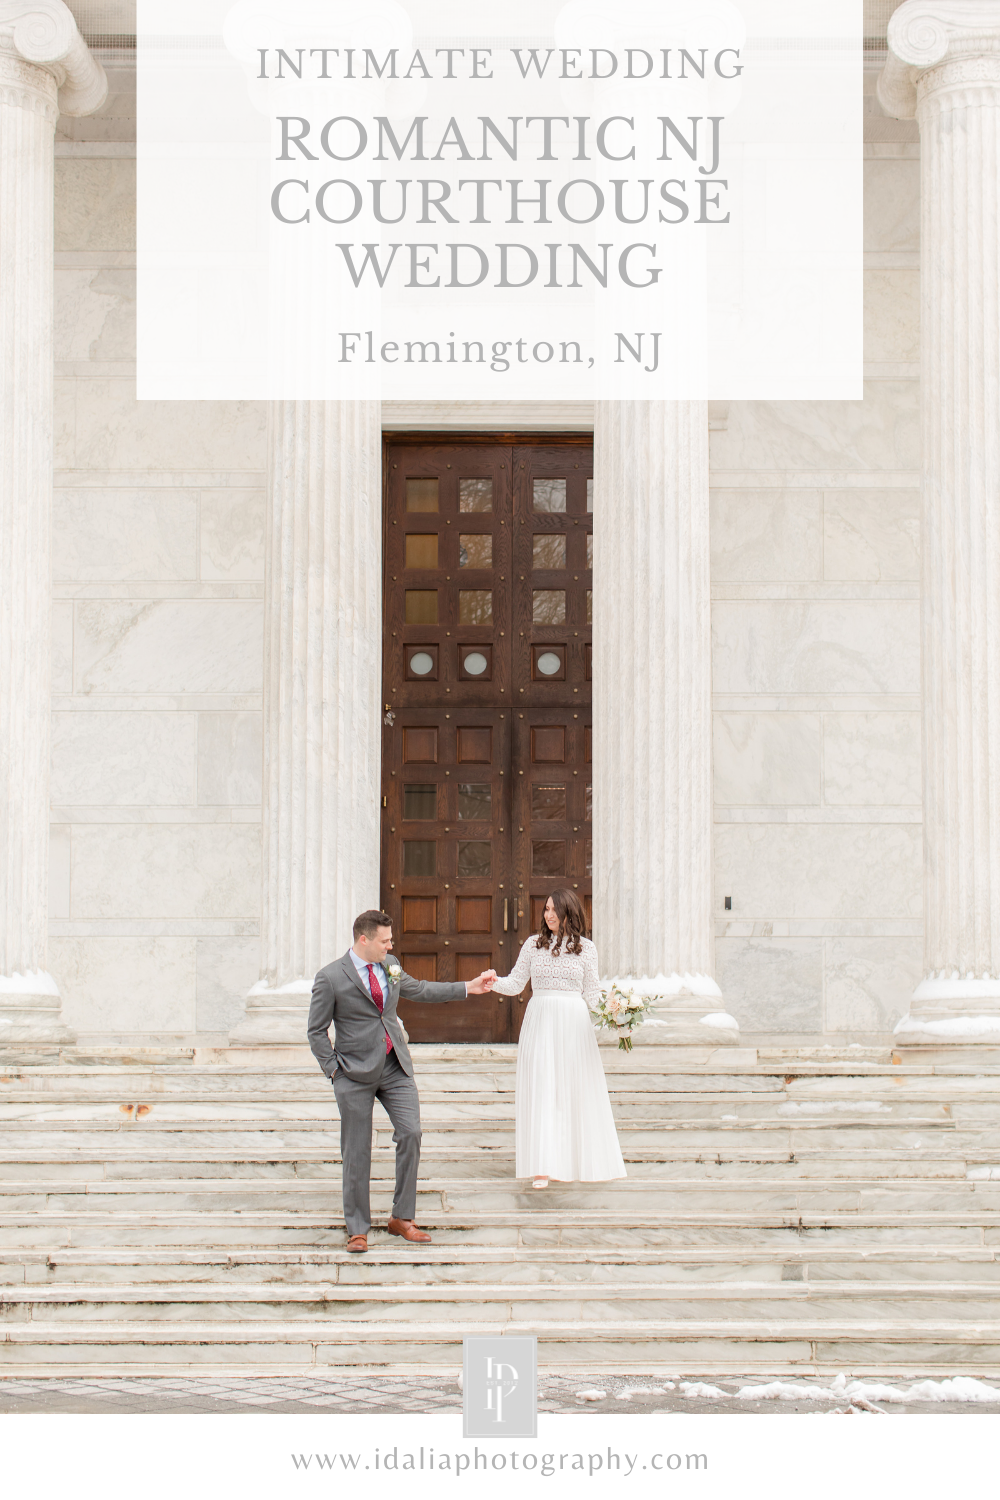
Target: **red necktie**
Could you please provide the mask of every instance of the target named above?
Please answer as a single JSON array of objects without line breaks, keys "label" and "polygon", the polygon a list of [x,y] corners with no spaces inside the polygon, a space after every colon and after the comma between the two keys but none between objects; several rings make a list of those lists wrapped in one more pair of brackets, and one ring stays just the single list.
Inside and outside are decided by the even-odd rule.
[{"label": "red necktie", "polygon": [[[370,964],[367,966],[369,974],[371,996],[381,1015],[383,1011],[384,1003],[383,994],[377,978],[374,972],[374,966]],[[392,1042],[386,1030],[386,1055],[392,1050]]]}]

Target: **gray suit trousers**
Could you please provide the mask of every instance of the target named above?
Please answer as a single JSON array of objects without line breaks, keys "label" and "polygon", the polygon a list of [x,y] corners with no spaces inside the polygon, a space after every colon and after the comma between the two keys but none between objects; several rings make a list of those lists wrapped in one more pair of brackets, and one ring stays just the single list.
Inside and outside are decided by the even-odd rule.
[{"label": "gray suit trousers", "polygon": [[395,1192],[392,1210],[392,1217],[411,1220],[415,1218],[417,1180],[420,1154],[421,1132],[418,1091],[414,1080],[403,1070],[393,1051],[387,1054],[380,1078],[370,1082],[352,1081],[340,1069],[334,1074],[333,1083],[341,1119],[341,1140],[343,1200],[347,1234],[366,1235],[371,1228],[370,1185],[373,1108],[376,1098],[382,1104],[394,1128],[393,1139],[396,1146]]}]

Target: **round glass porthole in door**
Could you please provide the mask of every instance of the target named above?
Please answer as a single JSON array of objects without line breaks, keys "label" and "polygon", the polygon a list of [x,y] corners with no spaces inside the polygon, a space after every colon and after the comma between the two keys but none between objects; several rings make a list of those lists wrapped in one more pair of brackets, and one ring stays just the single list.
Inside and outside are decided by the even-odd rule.
[{"label": "round glass porthole in door", "polygon": [[459,645],[458,650],[459,679],[470,682],[486,682],[492,680],[492,645],[484,643]]},{"label": "round glass porthole in door", "polygon": [[406,679],[413,681],[431,681],[438,679],[438,647],[434,645],[418,645],[405,647]]},{"label": "round glass porthole in door", "polygon": [[539,644],[532,647],[532,678],[537,682],[554,681],[566,681],[566,647],[562,645],[552,646]]}]

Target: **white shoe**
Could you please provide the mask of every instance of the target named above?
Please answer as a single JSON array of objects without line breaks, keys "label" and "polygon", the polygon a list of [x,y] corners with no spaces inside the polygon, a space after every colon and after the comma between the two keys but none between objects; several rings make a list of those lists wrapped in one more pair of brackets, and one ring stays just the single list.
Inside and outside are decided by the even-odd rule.
[{"label": "white shoe", "polygon": [[544,1176],[536,1176],[533,1181],[533,1188],[538,1189],[545,1189],[549,1184],[549,1179]]}]

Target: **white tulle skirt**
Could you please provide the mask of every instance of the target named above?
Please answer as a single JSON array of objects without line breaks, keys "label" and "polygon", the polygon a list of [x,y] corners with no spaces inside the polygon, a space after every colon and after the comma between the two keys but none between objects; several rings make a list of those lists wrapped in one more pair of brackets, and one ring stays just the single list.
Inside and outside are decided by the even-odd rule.
[{"label": "white tulle skirt", "polygon": [[536,991],[529,1000],[518,1044],[515,1104],[516,1177],[542,1176],[569,1182],[604,1181],[627,1176],[619,1145],[594,1026],[586,1003],[580,991]]}]

